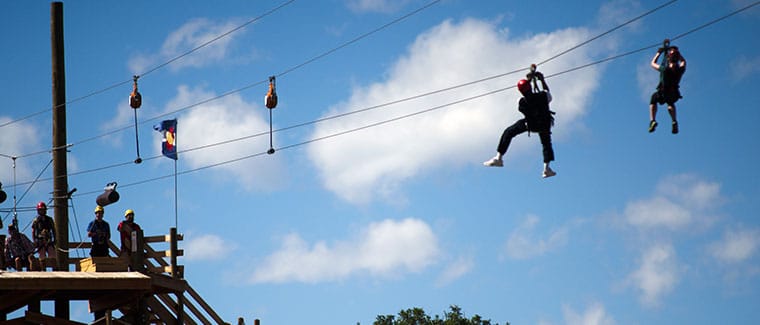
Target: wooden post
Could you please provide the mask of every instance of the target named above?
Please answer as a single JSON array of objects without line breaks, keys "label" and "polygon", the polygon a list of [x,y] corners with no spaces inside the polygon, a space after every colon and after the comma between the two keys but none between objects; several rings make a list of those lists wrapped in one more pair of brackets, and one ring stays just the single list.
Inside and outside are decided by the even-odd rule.
[{"label": "wooden post", "polygon": [[131,241],[133,247],[137,248],[133,250],[131,246],[130,248],[131,252],[130,257],[130,267],[131,271],[144,272],[146,268],[145,265],[144,234],[141,229],[136,231],[132,232],[137,234]]},{"label": "wooden post", "polygon": [[[66,132],[66,105],[64,45],[63,18],[63,2],[51,2],[51,21],[50,25],[51,31],[52,69],[52,96],[53,104],[52,117],[53,121],[52,139],[53,191],[57,265],[54,270],[63,271],[68,270],[68,194],[66,146],[67,137]],[[55,304],[55,317],[70,319],[69,301],[64,299],[56,299]]]},{"label": "wooden post", "polygon": [[0,270],[4,269],[5,267],[5,262],[4,257],[5,259],[4,249],[4,245],[6,236],[0,234]]},{"label": "wooden post", "polygon": [[[177,258],[178,252],[178,248],[177,229],[173,226],[170,230],[170,246],[171,256],[170,260],[171,270],[171,274],[172,278],[177,279],[181,279],[181,274],[178,269]],[[178,324],[184,324],[184,313],[183,309],[184,303],[184,292],[180,291],[177,295],[177,320]]]}]

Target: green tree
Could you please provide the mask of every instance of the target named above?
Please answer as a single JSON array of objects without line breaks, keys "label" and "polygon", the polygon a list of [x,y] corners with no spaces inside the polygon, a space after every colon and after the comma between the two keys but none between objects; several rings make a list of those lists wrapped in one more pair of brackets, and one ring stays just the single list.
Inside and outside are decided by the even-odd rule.
[{"label": "green tree", "polygon": [[[498,325],[498,323],[492,323],[491,320],[484,320],[477,314],[468,319],[464,314],[459,306],[451,305],[450,311],[444,312],[444,316],[443,320],[438,314],[433,317],[426,314],[422,308],[416,307],[400,311],[397,315],[378,315],[372,325]],[[504,324],[509,325],[509,323]]]}]

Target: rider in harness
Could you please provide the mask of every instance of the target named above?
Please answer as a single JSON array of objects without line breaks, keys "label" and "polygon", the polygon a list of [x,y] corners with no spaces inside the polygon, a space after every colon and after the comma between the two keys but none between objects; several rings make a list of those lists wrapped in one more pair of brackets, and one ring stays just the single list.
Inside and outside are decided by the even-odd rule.
[{"label": "rider in harness", "polygon": [[[554,154],[551,139],[551,128],[554,122],[553,113],[549,108],[549,104],[552,98],[549,88],[545,81],[542,73],[535,71],[535,65],[533,65],[527,79],[523,79],[518,82],[517,87],[523,96],[519,101],[518,109],[525,117],[519,120],[504,130],[500,139],[497,149],[497,153],[495,157],[485,162],[483,165],[493,167],[503,167],[503,162],[502,157],[506,152],[511,142],[512,138],[525,132],[534,132],[538,133],[543,149],[543,156],[544,166],[542,176],[545,178],[557,175],[549,166],[550,162],[554,160]],[[543,90],[539,91],[538,86],[535,86],[535,90],[531,87],[530,80],[540,80]]]},{"label": "rider in harness", "polygon": [[[649,133],[654,132],[658,124],[656,121],[657,105],[667,104],[669,114],[672,120],[672,133],[676,135],[679,131],[678,124],[676,117],[676,110],[675,103],[682,97],[680,93],[679,86],[680,80],[686,69],[686,61],[680,53],[677,46],[670,46],[669,40],[665,39],[663,47],[659,48],[657,52],[650,63],[651,67],[660,72],[660,80],[656,92],[652,94],[650,101],[650,116]],[[656,63],[663,52],[667,54],[662,64]]]}]

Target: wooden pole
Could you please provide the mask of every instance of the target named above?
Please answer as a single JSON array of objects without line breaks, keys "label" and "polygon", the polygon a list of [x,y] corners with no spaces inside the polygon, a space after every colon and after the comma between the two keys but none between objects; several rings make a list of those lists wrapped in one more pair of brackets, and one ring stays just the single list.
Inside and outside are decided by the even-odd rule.
[{"label": "wooden pole", "polygon": [[[177,259],[178,251],[178,243],[177,228],[170,228],[170,247],[171,255],[170,259],[171,269],[172,270],[171,274],[172,278],[177,279],[181,279],[182,277],[178,269]],[[184,324],[184,292],[180,291],[177,295],[177,324]]]},{"label": "wooden pole", "polygon": [[[52,138],[53,192],[54,212],[56,240],[56,252],[57,264],[54,270],[63,271],[68,271],[68,197],[66,135],[66,105],[64,45],[63,16],[63,2],[51,2],[51,24],[52,80],[52,94],[53,106],[52,115],[53,123]],[[64,299],[56,299],[55,304],[55,317],[70,319],[69,301]]]}]

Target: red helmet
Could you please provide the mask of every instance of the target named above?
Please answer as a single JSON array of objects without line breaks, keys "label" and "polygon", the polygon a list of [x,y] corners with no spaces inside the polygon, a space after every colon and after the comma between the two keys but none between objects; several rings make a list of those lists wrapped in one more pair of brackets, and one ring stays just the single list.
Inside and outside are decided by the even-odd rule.
[{"label": "red helmet", "polygon": [[520,92],[524,95],[526,95],[532,92],[532,89],[529,81],[525,79],[521,79],[517,84],[517,87]]},{"label": "red helmet", "polygon": [[37,209],[47,209],[47,207],[45,203],[41,201],[37,204]]}]

